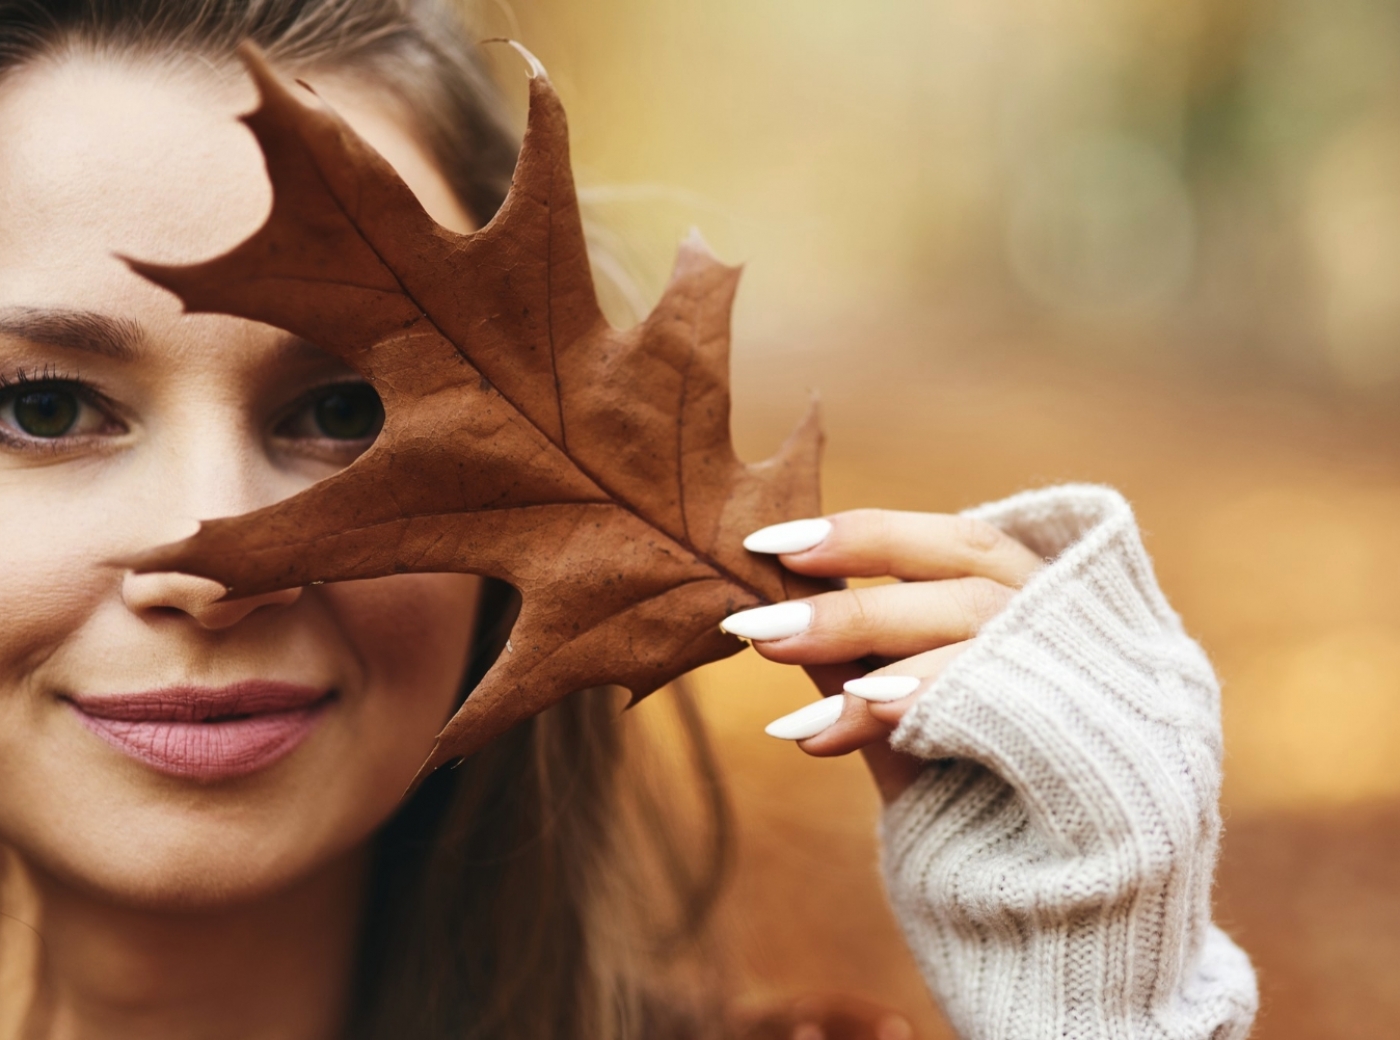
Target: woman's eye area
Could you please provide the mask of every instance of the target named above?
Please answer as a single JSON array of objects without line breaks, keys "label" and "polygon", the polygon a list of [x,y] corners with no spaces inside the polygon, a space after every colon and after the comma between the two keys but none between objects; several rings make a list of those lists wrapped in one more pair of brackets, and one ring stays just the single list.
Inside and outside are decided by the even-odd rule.
[{"label": "woman's eye area", "polygon": [[342,442],[361,442],[373,440],[382,428],[384,417],[383,405],[376,391],[366,382],[336,384],[320,389],[305,397],[278,425],[275,432],[278,436],[286,438],[326,440]]},{"label": "woman's eye area", "polygon": [[80,405],[75,395],[63,388],[43,388],[27,391],[17,395],[14,404],[14,412],[16,423],[21,430],[33,436],[47,438],[59,437],[69,432],[75,424],[80,411]]},{"label": "woman's eye area", "polygon": [[103,432],[114,423],[109,415],[95,404],[80,385],[61,380],[26,381],[0,390],[0,424],[32,440],[50,440]]},{"label": "woman's eye area", "polygon": [[339,440],[359,440],[374,436],[381,428],[384,416],[382,404],[376,392],[368,384],[350,384],[334,388],[316,399],[314,411],[317,428],[327,437]]}]

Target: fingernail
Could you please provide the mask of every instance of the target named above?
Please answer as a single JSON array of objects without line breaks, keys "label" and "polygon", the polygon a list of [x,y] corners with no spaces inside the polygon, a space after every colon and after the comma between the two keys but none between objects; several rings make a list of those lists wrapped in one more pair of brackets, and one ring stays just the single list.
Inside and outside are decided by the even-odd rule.
[{"label": "fingernail", "polygon": [[921,685],[922,680],[912,676],[884,675],[882,676],[867,676],[846,682],[843,687],[844,691],[867,701],[878,702],[886,702],[898,700],[911,694]]},{"label": "fingernail", "polygon": [[721,630],[743,638],[758,641],[773,640],[796,635],[806,630],[811,624],[813,613],[811,604],[800,601],[789,601],[739,612],[724,619],[720,624]]},{"label": "fingernail", "polygon": [[754,532],[744,539],[742,547],[753,552],[772,554],[786,554],[803,552],[816,546],[825,540],[832,530],[832,523],[826,519],[815,518],[792,521],[769,526]]},{"label": "fingernail", "polygon": [[785,740],[802,740],[815,736],[833,725],[841,715],[844,703],[842,697],[825,697],[771,723],[764,730],[768,735]]}]

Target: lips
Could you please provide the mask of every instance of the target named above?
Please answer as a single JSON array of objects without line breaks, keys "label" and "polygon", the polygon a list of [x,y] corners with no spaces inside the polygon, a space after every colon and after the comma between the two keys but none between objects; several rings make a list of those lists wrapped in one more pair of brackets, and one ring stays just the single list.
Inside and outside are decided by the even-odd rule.
[{"label": "lips", "polygon": [[293,752],[313,731],[335,693],[313,687],[277,682],[250,681],[218,688],[178,687],[122,695],[72,696],[67,699],[83,725],[109,745],[162,773],[186,779],[209,782],[249,775],[268,767]]}]

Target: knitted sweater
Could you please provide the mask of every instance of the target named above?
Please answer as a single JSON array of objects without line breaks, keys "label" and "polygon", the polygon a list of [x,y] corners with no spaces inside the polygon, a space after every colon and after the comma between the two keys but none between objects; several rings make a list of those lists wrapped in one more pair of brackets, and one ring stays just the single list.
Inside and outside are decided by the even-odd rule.
[{"label": "knitted sweater", "polygon": [[1248,958],[1211,922],[1210,893],[1221,828],[1218,806],[1221,752],[1218,687],[1210,666],[1160,592],[1128,504],[1115,491],[1095,486],[1070,486],[1020,495],[973,511],[1051,560],[928,689],[892,735],[892,746],[930,762],[914,785],[888,808],[883,821],[884,869],[891,900],[926,979],[961,1036],[969,1040],[1232,1040],[1246,1036],[1257,1006],[1256,982]]}]

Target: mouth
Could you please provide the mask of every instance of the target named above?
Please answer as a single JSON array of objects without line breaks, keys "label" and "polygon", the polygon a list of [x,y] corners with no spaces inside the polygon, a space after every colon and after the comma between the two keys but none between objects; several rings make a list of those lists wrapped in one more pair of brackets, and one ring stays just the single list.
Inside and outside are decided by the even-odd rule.
[{"label": "mouth", "polygon": [[114,748],[165,775],[209,783],[249,775],[266,768],[295,751],[314,731],[336,691],[279,682],[249,681],[222,687],[172,687],[137,693],[94,696],[71,695],[65,698],[85,728]]}]

